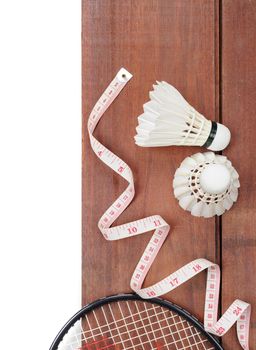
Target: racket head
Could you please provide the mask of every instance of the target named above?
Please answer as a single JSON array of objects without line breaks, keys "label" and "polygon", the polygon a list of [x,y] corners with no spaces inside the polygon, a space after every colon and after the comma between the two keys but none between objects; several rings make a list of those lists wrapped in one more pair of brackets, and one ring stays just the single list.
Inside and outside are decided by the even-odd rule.
[{"label": "racket head", "polygon": [[178,350],[223,350],[220,344],[215,337],[205,331],[202,323],[184,309],[169,301],[160,298],[144,299],[135,294],[119,294],[103,298],[86,305],[73,316],[63,327],[59,332],[53,342],[49,350],[118,350],[124,349],[151,350]]}]

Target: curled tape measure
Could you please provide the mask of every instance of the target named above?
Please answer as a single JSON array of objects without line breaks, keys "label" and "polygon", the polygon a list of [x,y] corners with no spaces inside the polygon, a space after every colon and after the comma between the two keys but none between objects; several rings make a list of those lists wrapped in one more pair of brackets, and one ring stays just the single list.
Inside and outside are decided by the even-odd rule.
[{"label": "curled tape measure", "polygon": [[215,335],[220,336],[224,335],[231,327],[237,321],[237,333],[239,341],[243,349],[249,349],[249,324],[251,308],[249,304],[240,300],[235,300],[221,318],[217,321],[220,280],[220,270],[219,266],[205,259],[197,259],[184,266],[159,282],[147,288],[142,288],[143,282],[156,256],[167,236],[169,232],[170,227],[161,216],[157,215],[148,217],[115,227],[110,227],[131,202],[135,194],[133,175],[129,166],[121,159],[109,150],[96,139],[93,134],[98,122],[106,110],[118,95],[132,76],[128,71],[122,68],[104,92],[94,107],[89,117],[88,124],[88,129],[91,146],[96,155],[108,166],[122,177],[128,182],[128,187],[106,211],[99,220],[98,226],[106,240],[116,240],[137,235],[154,230],[153,235],[148,244],[139,262],[136,267],[131,280],[131,288],[141,297],[145,299],[160,296],[173,290],[202,271],[207,269],[207,276],[204,319],[204,324],[205,330]]}]

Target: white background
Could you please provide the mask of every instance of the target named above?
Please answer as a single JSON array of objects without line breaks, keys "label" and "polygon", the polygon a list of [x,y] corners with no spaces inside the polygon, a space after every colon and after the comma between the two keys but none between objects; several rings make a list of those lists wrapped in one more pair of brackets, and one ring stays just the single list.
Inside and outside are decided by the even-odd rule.
[{"label": "white background", "polygon": [[81,258],[80,254],[81,214],[80,194],[81,190],[81,112],[80,25],[81,7],[80,0],[0,0],[0,174],[0,258],[1,270],[0,289],[1,349],[45,350],[49,348],[50,344],[60,327],[80,306],[80,294]]}]

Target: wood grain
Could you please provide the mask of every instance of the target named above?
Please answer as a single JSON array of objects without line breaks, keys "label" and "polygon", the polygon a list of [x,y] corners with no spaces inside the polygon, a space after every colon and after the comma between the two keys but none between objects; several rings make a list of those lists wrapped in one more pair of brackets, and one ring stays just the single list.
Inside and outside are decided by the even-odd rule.
[{"label": "wood grain", "polygon": [[[240,175],[241,189],[237,204],[231,210],[222,217],[222,251],[223,283],[222,290],[223,312],[236,297],[252,304],[252,320],[251,324],[250,349],[255,349],[256,339],[256,281],[255,277],[256,265],[256,238],[255,234],[256,218],[256,167],[255,137],[256,121],[255,115],[256,105],[256,91],[255,87],[256,77],[256,25],[256,1],[224,0],[222,7],[222,120],[230,128],[232,135],[231,144],[224,153],[230,158]],[[235,350],[240,349],[235,337],[235,329],[224,338],[224,348]]]},{"label": "wood grain", "polygon": [[[149,234],[115,242],[107,242],[101,235],[97,227],[98,220],[102,214],[127,185],[122,179],[98,160],[90,149],[86,127],[88,115],[101,93],[122,65],[135,76],[105,115],[97,128],[95,135],[101,142],[126,161],[134,171],[136,191],[136,198],[116,223],[120,224],[154,214],[161,214],[171,225],[171,233],[159,254],[146,280],[146,286],[159,280],[191,260],[200,257],[204,257],[214,261],[218,260],[218,231],[214,218],[206,220],[193,217],[181,209],[173,196],[172,181],[175,170],[186,156],[199,152],[199,148],[174,147],[147,149],[136,147],[133,139],[138,116],[142,111],[142,104],[148,100],[148,93],[155,80],[165,80],[176,86],[194,107],[209,118],[217,119],[219,110],[218,103],[218,3],[211,0],[158,0],[118,0],[83,0],[83,29],[82,33],[83,55],[83,242],[83,303],[106,295],[130,291],[129,283],[133,270],[149,239]],[[202,320],[205,288],[205,275],[202,274],[165,297],[185,307]]]}]

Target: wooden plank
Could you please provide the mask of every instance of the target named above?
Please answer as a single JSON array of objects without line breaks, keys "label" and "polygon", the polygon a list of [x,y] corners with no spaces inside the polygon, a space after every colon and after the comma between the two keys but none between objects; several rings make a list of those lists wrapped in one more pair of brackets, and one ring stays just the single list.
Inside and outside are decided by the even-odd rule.
[{"label": "wooden plank", "polygon": [[[256,217],[255,213],[256,209],[256,173],[255,164],[256,160],[255,141],[256,120],[255,116],[256,104],[256,91],[255,87],[256,75],[256,25],[256,1],[232,0],[224,0],[222,11],[222,90],[222,114],[223,122],[230,128],[232,135],[231,144],[224,153],[230,158],[240,175],[241,188],[237,204],[235,204],[231,211],[224,215],[222,220],[223,282],[222,294],[223,300],[223,310],[225,310],[232,301],[237,298],[250,302],[253,307],[250,342],[250,349],[254,349],[256,341],[256,281],[255,277],[256,265],[256,240],[255,235]],[[224,348],[235,350],[240,348],[235,337],[235,329],[224,338]]]},{"label": "wooden plank", "polygon": [[[149,233],[142,236],[115,242],[106,242],[96,226],[99,218],[127,185],[122,179],[98,160],[90,149],[86,127],[88,115],[101,93],[122,65],[135,76],[103,118],[98,127],[95,134],[98,139],[127,162],[134,171],[136,190],[136,198],[116,223],[120,224],[154,214],[160,214],[172,225],[171,232],[147,278],[145,286],[159,280],[191,260],[202,256],[216,262],[218,256],[214,218],[206,220],[193,217],[179,207],[172,190],[172,181],[175,170],[186,156],[199,152],[199,148],[173,147],[165,148],[145,149],[135,146],[133,138],[138,116],[142,111],[142,107],[155,80],[165,80],[177,87],[194,107],[213,120],[218,114],[218,59],[218,12],[218,7],[213,0],[160,0],[121,0],[87,1],[83,0],[83,30],[82,34],[83,48],[83,303],[106,295],[130,291],[129,282],[134,268],[150,237]],[[186,308],[202,320],[203,314],[203,303],[205,292],[205,276],[203,273],[166,297]]]}]

